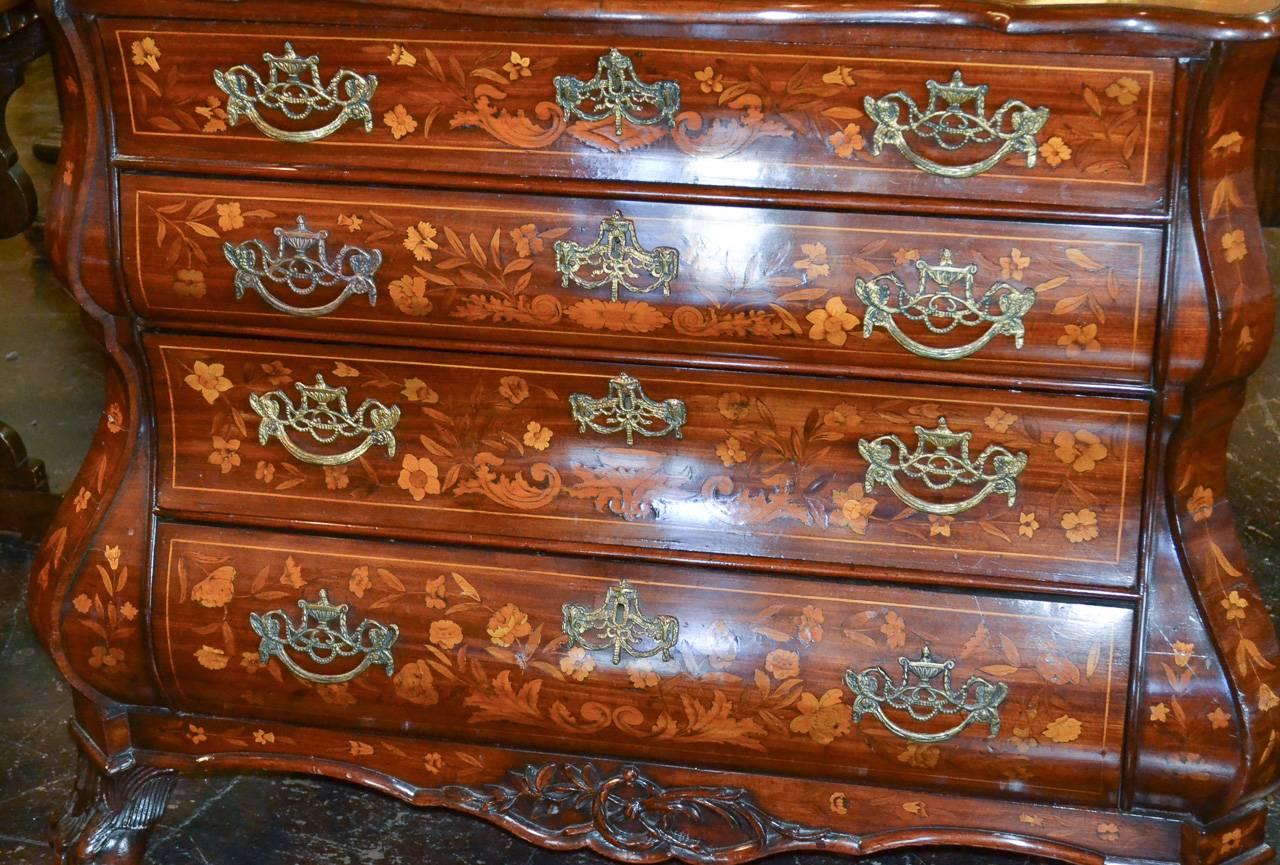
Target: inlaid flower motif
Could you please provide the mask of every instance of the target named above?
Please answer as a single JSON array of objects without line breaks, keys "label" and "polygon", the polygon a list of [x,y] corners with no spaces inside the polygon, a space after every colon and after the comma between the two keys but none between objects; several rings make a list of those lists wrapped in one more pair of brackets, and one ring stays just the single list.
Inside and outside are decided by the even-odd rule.
[{"label": "inlaid flower motif", "polygon": [[1218,857],[1225,858],[1239,850],[1242,844],[1243,836],[1243,832],[1241,828],[1236,828],[1224,833],[1219,842]]},{"label": "inlaid flower motif", "polygon": [[999,260],[1001,267],[1001,276],[1005,279],[1022,280],[1025,269],[1031,265],[1031,258],[1023,254],[1019,248],[1013,247],[1009,256],[1002,256]]},{"label": "inlaid flower motif", "polygon": [[1072,158],[1072,150],[1060,136],[1053,136],[1040,146],[1039,153],[1051,167],[1055,168],[1068,161]]},{"label": "inlaid flower motif", "polygon": [[258,461],[255,468],[255,479],[263,482],[269,485],[273,482],[275,474],[275,464],[263,461]]},{"label": "inlaid flower motif", "polygon": [[427,582],[424,589],[425,601],[425,605],[430,609],[443,609],[446,605],[446,577],[443,574]]},{"label": "inlaid flower motif", "polygon": [[744,462],[747,454],[736,437],[731,436],[716,446],[716,454],[721,460],[724,466],[729,467]]},{"label": "inlaid flower motif", "polygon": [[548,448],[553,436],[553,431],[543,426],[536,421],[529,421],[522,439],[524,445],[538,451],[544,451]]},{"label": "inlaid flower motif", "polygon": [[206,293],[206,286],[203,273],[199,270],[189,269],[179,269],[172,284],[173,291],[181,297],[196,298],[203,298]]},{"label": "inlaid flower motif", "polygon": [[798,653],[782,649],[775,649],[766,656],[765,663],[765,669],[778,681],[799,677],[799,657]]},{"label": "inlaid flower motif", "polygon": [[823,83],[848,87],[855,86],[856,81],[852,73],[851,67],[839,65],[832,70],[823,74],[822,79]]},{"label": "inlaid flower motif", "polygon": [[374,748],[370,745],[366,743],[354,740],[349,740],[349,754],[354,757],[363,756],[368,756],[374,754]]},{"label": "inlaid flower motif", "polygon": [[92,600],[85,594],[81,592],[73,601],[73,607],[80,615],[87,615],[92,607]]},{"label": "inlaid flower motif", "polygon": [[1180,668],[1187,668],[1195,649],[1194,644],[1179,641],[1172,642],[1173,657],[1175,665]]},{"label": "inlaid flower motif", "polygon": [[848,814],[847,797],[843,792],[833,792],[829,798],[829,807],[832,813],[843,815]]},{"label": "inlaid flower motif", "polygon": [[239,201],[231,201],[217,204],[218,222],[219,227],[223,232],[244,227],[245,222]]},{"label": "inlaid flower motif", "polygon": [[1132,105],[1137,99],[1141,91],[1141,87],[1137,81],[1130,77],[1125,76],[1118,79],[1106,87],[1105,94],[1109,97],[1114,99],[1122,106]]},{"label": "inlaid flower motif", "polygon": [[404,314],[419,317],[428,315],[433,308],[432,300],[427,296],[428,287],[425,278],[418,276],[405,275],[391,282],[387,289],[396,308]]},{"label": "inlaid flower motif", "polygon": [[412,703],[423,706],[432,706],[438,702],[439,696],[435,687],[432,670],[424,660],[416,660],[405,665],[393,676],[393,687],[397,696]]},{"label": "inlaid flower motif", "polygon": [[347,488],[349,484],[348,466],[324,466],[324,471],[325,487],[331,491],[335,491]]},{"label": "inlaid flower motif", "polygon": [[324,703],[344,707],[357,704],[357,698],[350,693],[347,683],[320,685],[315,689]]},{"label": "inlaid flower motif", "polygon": [[666,325],[670,320],[661,310],[643,301],[608,301],[592,298],[577,301],[566,310],[568,317],[580,326],[592,330],[606,330],[612,332],[647,333]]},{"label": "inlaid flower motif", "polygon": [[438,620],[431,623],[429,630],[429,639],[431,643],[445,650],[449,650],[460,644],[463,639],[463,633],[461,628],[457,623],[450,620]]},{"label": "inlaid flower motif", "polygon": [[433,752],[424,755],[424,769],[431,774],[438,774],[443,767],[443,756],[437,752]]},{"label": "inlaid flower motif", "polygon": [[207,403],[213,404],[219,395],[229,390],[232,386],[230,380],[224,376],[225,369],[223,364],[219,363],[207,364],[197,360],[193,365],[193,371],[184,378],[184,382],[190,387],[200,393]]},{"label": "inlaid flower motif", "polygon": [[827,248],[821,243],[811,243],[809,244],[801,244],[801,251],[807,256],[794,262],[793,266],[804,273],[811,279],[830,275],[830,267]]},{"label": "inlaid flower motif", "polygon": [[412,133],[418,127],[418,122],[403,105],[398,103],[383,115],[383,121],[390,129],[394,139],[398,140]]},{"label": "inlaid flower motif", "polygon": [[527,382],[519,376],[505,376],[499,380],[499,394],[514,405],[518,405],[528,398],[530,392]]},{"label": "inlaid flower motif", "polygon": [[1028,513],[1024,512],[1019,514],[1019,521],[1018,534],[1023,537],[1029,538],[1033,538],[1040,525],[1037,520],[1035,512]]},{"label": "inlaid flower motif", "polygon": [[140,66],[146,66],[154,72],[158,72],[159,68],[158,58],[163,55],[152,36],[148,36],[132,42],[130,46],[132,64]]},{"label": "inlaid flower motif", "polygon": [[241,464],[241,456],[237,453],[241,443],[239,439],[227,439],[214,435],[212,439],[212,450],[207,459],[208,463],[219,467],[222,474],[230,473],[233,469]]},{"label": "inlaid flower motif", "polygon": [[216,133],[226,131],[227,115],[219,97],[209,96],[205,99],[205,104],[194,108],[195,113],[205,119],[201,131],[207,133]]},{"label": "inlaid flower motif", "polygon": [[1268,712],[1280,704],[1280,699],[1274,692],[1271,687],[1266,684],[1262,684],[1259,688],[1258,699],[1258,709],[1263,712]]},{"label": "inlaid flower motif", "polygon": [[1096,825],[1096,832],[1101,839],[1108,841],[1116,841],[1119,837],[1119,829],[1116,823],[1110,822],[1103,822]]},{"label": "inlaid flower motif", "polygon": [[438,468],[435,463],[426,457],[418,457],[412,454],[405,454],[398,480],[399,488],[408,491],[415,501],[421,501],[428,495],[437,495],[442,491]]},{"label": "inlaid flower motif", "polygon": [[811,325],[809,336],[811,340],[828,342],[838,347],[844,346],[847,341],[848,333],[860,324],[860,318],[849,312],[843,300],[837,296],[829,299],[823,308],[813,310],[806,315],[806,319]]},{"label": "inlaid flower motif", "polygon": [[1031,726],[1015,726],[1012,731],[1011,738],[1015,746],[1019,752],[1025,754],[1038,747],[1039,743],[1035,737]]},{"label": "inlaid flower motif", "polygon": [[931,514],[929,517],[929,537],[936,536],[951,537],[951,525],[954,521],[954,517],[947,515],[937,515]]},{"label": "inlaid flower motif", "polygon": [[294,589],[301,589],[306,583],[303,577],[301,568],[292,556],[287,556],[282,575],[280,579],[281,583]]},{"label": "inlaid flower motif", "polygon": [[411,252],[417,261],[431,261],[433,251],[438,250],[439,246],[435,239],[438,233],[436,228],[429,222],[419,220],[417,224],[408,228],[403,243],[404,248]]},{"label": "inlaid flower motif", "polygon": [[1150,707],[1150,721],[1154,723],[1166,723],[1170,715],[1170,707],[1162,702]]},{"label": "inlaid flower motif", "polygon": [[121,548],[117,545],[109,545],[104,548],[103,554],[109,565],[113,571],[118,569],[122,555]]},{"label": "inlaid flower motif", "polygon": [[1237,338],[1237,351],[1241,353],[1246,353],[1253,347],[1254,341],[1251,329],[1248,325],[1244,325],[1241,329]]},{"label": "inlaid flower motif", "polygon": [[1079,720],[1068,715],[1063,715],[1049,723],[1043,731],[1042,735],[1054,742],[1061,744],[1069,743],[1078,739],[1082,731],[1082,725]]},{"label": "inlaid flower motif", "polygon": [[107,430],[113,434],[117,434],[123,431],[124,427],[124,415],[120,405],[113,402],[108,407],[106,412],[105,421]]},{"label": "inlaid flower motif", "polygon": [[801,611],[801,616],[797,636],[802,642],[812,645],[821,642],[823,635],[823,624],[825,620],[824,614],[820,607],[805,605]]},{"label": "inlaid flower motif", "polygon": [[259,652],[255,651],[242,651],[241,656],[240,667],[249,675],[253,675],[266,668],[262,661]]},{"label": "inlaid flower motif", "polygon": [[191,599],[207,608],[219,608],[225,606],[234,596],[237,573],[234,567],[226,564],[213,570],[202,580],[194,585],[191,590]]},{"label": "inlaid flower motif", "polygon": [[1098,526],[1095,512],[1088,508],[1084,508],[1077,511],[1064,513],[1060,524],[1065,531],[1069,542],[1076,543],[1094,540],[1098,535]]},{"label": "inlaid flower motif", "polygon": [[253,737],[256,744],[262,745],[273,744],[275,741],[275,737],[274,733],[259,729],[253,732]]},{"label": "inlaid flower motif", "polygon": [[1055,455],[1064,463],[1071,466],[1077,473],[1091,472],[1099,462],[1107,458],[1109,450],[1094,433],[1084,429],[1073,432],[1064,430],[1057,433],[1053,440],[1055,447]]},{"label": "inlaid flower motif", "polygon": [[100,645],[93,647],[89,660],[90,666],[95,669],[99,669],[107,673],[113,673],[120,672],[123,668],[125,654],[123,648],[111,648]]},{"label": "inlaid flower motif", "polygon": [[1212,154],[1216,156],[1223,156],[1241,152],[1242,145],[1244,141],[1243,136],[1237,131],[1232,131],[1221,136],[1210,148]]},{"label": "inlaid flower motif", "polygon": [[1213,730],[1226,729],[1230,722],[1230,716],[1219,706],[1215,706],[1214,710],[1206,715],[1210,723]]},{"label": "inlaid flower motif", "polygon": [[999,433],[1006,433],[1019,417],[998,407],[993,407],[984,420],[989,429]]},{"label": "inlaid flower motif", "polygon": [[659,679],[650,662],[643,660],[632,663],[627,670],[631,686],[635,689],[645,689],[657,686]]},{"label": "inlaid flower motif", "polygon": [[1076,356],[1083,352],[1099,352],[1101,348],[1101,341],[1097,338],[1098,332],[1098,326],[1094,322],[1082,326],[1070,324],[1064,326],[1064,332],[1057,340],[1057,345],[1065,347],[1068,356]]},{"label": "inlaid flower motif", "polygon": [[916,768],[925,768],[929,769],[936,768],[940,760],[941,752],[937,747],[925,744],[909,744],[897,756],[898,761]]},{"label": "inlaid flower motif", "polygon": [[363,225],[363,220],[357,213],[353,213],[349,216],[344,214],[339,214],[337,218],[337,222],[339,226],[345,228],[348,232],[353,233],[361,230]]},{"label": "inlaid flower motif", "polygon": [[363,598],[365,591],[372,587],[372,581],[370,577],[370,571],[368,566],[360,566],[352,570],[348,585],[349,591],[358,598]]},{"label": "inlaid flower motif", "polygon": [[188,723],[186,737],[194,744],[199,744],[207,740],[206,730],[203,727]]},{"label": "inlaid flower motif", "polygon": [[495,612],[489,620],[486,629],[491,640],[495,645],[506,648],[511,646],[515,640],[528,636],[532,630],[526,614],[514,603],[508,603]]},{"label": "inlaid flower motif", "polygon": [[861,133],[859,124],[849,122],[844,128],[833,133],[827,138],[837,156],[846,159],[852,158],[855,151],[862,151],[865,146],[865,141]]},{"label": "inlaid flower motif", "polygon": [[706,66],[704,69],[695,71],[694,76],[699,82],[699,87],[703,93],[720,93],[724,90],[722,75],[716,72],[712,66]]},{"label": "inlaid flower motif", "polygon": [[739,421],[746,417],[750,410],[750,403],[746,397],[737,392],[725,392],[719,398],[717,404],[720,415],[731,421]]},{"label": "inlaid flower motif", "polygon": [[1187,508],[1192,517],[1194,522],[1203,522],[1211,517],[1214,506],[1214,496],[1213,489],[1197,485],[1187,503]]},{"label": "inlaid flower motif", "polygon": [[67,159],[64,163],[61,179],[64,186],[71,186],[74,180],[75,164],[75,160]]},{"label": "inlaid flower motif", "polygon": [[218,648],[206,645],[202,645],[194,654],[196,659],[201,666],[207,669],[216,671],[224,669],[227,666],[229,659],[223,650]]},{"label": "inlaid flower motif", "polygon": [[832,688],[819,697],[809,692],[803,692],[795,705],[799,713],[788,725],[791,732],[807,735],[817,744],[826,745],[849,732],[851,728],[850,713],[849,708],[843,704],[843,696],[840,690]]},{"label": "inlaid flower motif", "polygon": [[429,404],[437,403],[439,399],[438,393],[431,388],[420,378],[411,377],[404,380],[404,386],[400,392],[405,398],[411,401]]},{"label": "inlaid flower motif", "polygon": [[723,670],[729,667],[736,659],[738,652],[738,640],[732,630],[724,620],[716,620],[710,630],[710,643],[707,649],[708,662],[715,670]]},{"label": "inlaid flower motif", "polygon": [[902,648],[905,644],[906,631],[904,621],[898,613],[889,610],[885,617],[885,622],[879,630],[885,636],[887,647],[893,649]]},{"label": "inlaid flower motif", "polygon": [[280,360],[277,359],[267,363],[260,364],[260,368],[264,374],[266,374],[271,384],[278,387],[287,384],[292,380],[291,376],[292,370],[284,365]]},{"label": "inlaid flower motif", "polygon": [[844,491],[837,490],[833,494],[833,502],[840,510],[831,515],[830,520],[833,525],[847,527],[855,534],[864,535],[868,526],[868,519],[874,511],[878,500],[867,496],[861,484],[854,484]]},{"label": "inlaid flower motif", "polygon": [[75,512],[78,513],[82,512],[89,506],[91,499],[91,493],[87,488],[81,487],[74,500]]},{"label": "inlaid flower motif", "polygon": [[594,670],[596,665],[593,657],[583,647],[575,646],[567,652],[560,662],[559,666],[562,672],[569,678],[576,681],[584,681]]},{"label": "inlaid flower motif", "polygon": [[394,43],[390,52],[387,56],[388,61],[394,66],[415,67],[418,59],[405,47],[399,43]]},{"label": "inlaid flower motif", "polygon": [[1228,262],[1237,262],[1244,259],[1248,253],[1248,249],[1243,229],[1225,232],[1221,239],[1221,244]]},{"label": "inlaid flower motif", "polygon": [[1226,617],[1228,621],[1237,620],[1242,620],[1246,618],[1246,610],[1249,605],[1249,601],[1245,598],[1240,596],[1238,592],[1233,590],[1226,597],[1221,600],[1221,605],[1226,611]]},{"label": "inlaid flower motif", "polygon": [[508,76],[511,81],[515,81],[523,77],[530,77],[532,73],[530,69],[531,58],[521,56],[517,51],[511,50],[509,57],[508,62],[504,64],[503,70],[507,72]]}]

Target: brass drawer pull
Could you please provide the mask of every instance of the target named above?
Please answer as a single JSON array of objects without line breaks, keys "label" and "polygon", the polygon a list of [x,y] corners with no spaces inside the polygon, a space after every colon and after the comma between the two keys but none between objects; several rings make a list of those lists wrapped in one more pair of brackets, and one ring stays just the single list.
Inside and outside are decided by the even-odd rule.
[{"label": "brass drawer pull", "polygon": [[[562,286],[567,287],[572,282],[584,288],[593,289],[609,285],[612,300],[617,302],[621,288],[633,293],[645,294],[660,289],[664,295],[670,295],[670,284],[679,274],[679,251],[669,247],[656,247],[652,251],[646,250],[639,243],[633,221],[624,217],[620,211],[601,221],[597,239],[586,248],[570,241],[555,241],[556,271],[562,276]],[[632,281],[640,274],[645,273],[653,280],[647,285]],[[591,268],[585,277],[578,273],[584,267]]]},{"label": "brass drawer pull", "polygon": [[[394,457],[396,445],[393,431],[400,418],[399,406],[388,407],[376,400],[366,399],[353,415],[346,405],[347,387],[331,388],[318,373],[314,385],[294,383],[301,397],[298,407],[294,407],[288,395],[282,389],[263,395],[251,394],[249,400],[251,407],[261,418],[258,431],[259,443],[265,445],[271,437],[276,437],[289,453],[302,462],[325,466],[338,466],[353,462],[375,445],[386,446],[388,457]],[[304,433],[320,444],[329,444],[341,438],[365,437],[356,447],[344,453],[331,455],[311,453],[300,448],[288,437],[289,429]]]},{"label": "brass drawer pull", "polygon": [[[607,54],[600,56],[595,77],[586,82],[572,76],[563,75],[555,77],[556,102],[563,111],[566,123],[576,117],[591,123],[613,118],[616,136],[622,138],[624,122],[645,126],[664,124],[673,127],[680,104],[680,85],[673,80],[663,80],[650,84],[643,83],[637,76],[631,59],[612,47]],[[634,112],[642,105],[652,105],[657,112],[649,116],[642,116]],[[585,110],[581,103],[590,99],[591,107]]]},{"label": "brass drawer pull", "polygon": [[[377,79],[373,74],[365,76],[341,68],[325,86],[320,79],[317,56],[299,57],[287,41],[283,57],[264,52],[263,58],[268,65],[268,79],[264,82],[254,69],[241,65],[213,72],[214,83],[227,95],[227,125],[236,126],[243,115],[270,138],[284,142],[305,143],[320,140],[334,133],[349,121],[363,121],[365,133],[372,132],[372,115],[369,103],[376,89]],[[260,115],[259,108],[278,111],[291,121],[305,120],[315,113],[338,112],[329,122],[319,128],[291,131],[272,126]]]},{"label": "brass drawer pull", "polygon": [[[867,307],[863,331],[864,338],[869,338],[877,325],[884,327],[897,342],[918,356],[941,361],[957,360],[972,355],[1001,335],[1013,336],[1015,348],[1022,349],[1025,335],[1023,317],[1035,304],[1037,297],[1035,289],[1003,281],[996,282],[988,289],[975,297],[973,281],[979,267],[973,264],[962,267],[954,264],[951,250],[945,249],[938,265],[931,265],[922,260],[916,261],[919,286],[912,292],[895,273],[881,274],[869,280],[856,279],[855,294]],[[937,348],[922,344],[903,332],[896,319],[897,315],[923,324],[931,333],[946,335],[961,326],[971,328],[990,323],[989,328],[975,340],[961,346]],[[953,293],[953,286],[959,286],[961,293]],[[928,290],[931,283],[936,285],[936,290]],[[991,311],[993,305],[999,310],[996,314]]]},{"label": "brass drawer pull", "polygon": [[[237,300],[242,299],[247,289],[252,289],[274,309],[295,316],[321,316],[334,311],[351,295],[366,295],[371,306],[377,302],[377,291],[374,277],[382,262],[382,252],[345,245],[330,259],[326,247],[328,231],[313,231],[307,225],[304,216],[299,215],[294,228],[274,228],[278,248],[273,252],[262,240],[252,239],[237,244],[223,243],[223,254],[235,270],[234,287]],[[342,285],[340,294],[323,305],[307,307],[294,306],[274,296],[263,283],[263,279],[286,287],[296,295],[306,297],[319,289]]]},{"label": "brass drawer pull", "polygon": [[[318,684],[334,684],[350,681],[372,665],[382,665],[388,677],[394,675],[394,661],[391,651],[399,636],[398,625],[385,626],[371,619],[366,619],[352,632],[347,621],[349,606],[331,604],[325,590],[321,590],[318,601],[313,603],[301,598],[297,603],[303,614],[297,625],[290,620],[285,610],[279,609],[262,614],[250,613],[250,624],[254,632],[261,637],[259,652],[260,662],[265,665],[274,656],[299,679]],[[344,673],[324,674],[309,671],[299,666],[287,652],[304,654],[317,664],[327,665],[339,658],[363,656],[358,665]]]},{"label": "brass drawer pull", "polygon": [[[873,714],[894,735],[915,743],[938,743],[954,738],[971,725],[983,724],[989,727],[989,737],[994,738],[1000,730],[999,708],[1008,695],[1008,685],[1002,682],[992,683],[978,676],[971,676],[958,691],[953,688],[952,676],[956,660],[934,661],[926,644],[919,659],[898,658],[903,673],[900,682],[895,683],[882,667],[869,668],[859,673],[851,669],[845,671],[844,683],[857,696],[853,706],[853,722],[859,724],[865,714]],[[964,718],[949,730],[933,733],[914,732],[898,725],[885,714],[885,706],[907,712],[915,722],[928,722],[939,714],[964,714]]]},{"label": "brass drawer pull", "polygon": [[[589,651],[612,650],[612,664],[619,665],[623,651],[635,658],[648,658],[660,653],[664,661],[671,661],[671,651],[679,640],[679,623],[675,617],[667,615],[645,616],[640,608],[637,591],[625,580],[609,587],[603,605],[593,610],[574,604],[564,604],[563,609],[563,632],[569,639],[566,649],[580,646]],[[602,632],[600,641],[594,640],[588,635],[594,631]]]},{"label": "brass drawer pull", "polygon": [[603,398],[594,398],[586,394],[576,393],[569,396],[572,419],[579,424],[580,433],[589,428],[601,434],[625,433],[628,447],[633,444],[635,433],[647,437],[662,437],[672,433],[677,438],[682,438],[682,428],[687,418],[686,405],[678,399],[668,399],[660,403],[647,398],[638,380],[624,372],[610,381],[608,395]]},{"label": "brass drawer pull", "polygon": [[[981,174],[993,168],[1012,153],[1025,153],[1027,168],[1035,167],[1038,154],[1037,135],[1046,124],[1051,110],[1045,107],[1033,109],[1020,100],[1009,100],[990,116],[986,116],[987,85],[970,86],[963,83],[961,71],[956,71],[951,81],[944,85],[930,79],[926,84],[930,100],[922,111],[907,93],[900,91],[878,98],[867,96],[864,102],[866,113],[876,126],[869,153],[879,156],[885,143],[891,144],[912,164],[928,173],[950,178],[966,178]],[[999,149],[981,161],[966,165],[949,165],[938,163],[913,151],[905,136],[908,132],[927,140],[947,151],[957,151],[969,145],[983,145],[999,142]],[[972,103],[972,111],[965,110]],[[1007,116],[1008,130],[1004,129]]]},{"label": "brass drawer pull", "polygon": [[[1009,507],[1013,507],[1017,493],[1016,481],[1028,463],[1028,455],[1023,453],[1014,454],[1000,445],[989,445],[974,461],[968,453],[972,432],[956,433],[950,430],[944,417],[938,417],[938,426],[930,431],[916,425],[917,445],[911,452],[897,435],[884,435],[873,440],[859,439],[858,451],[869,464],[864,484],[868,494],[881,484],[886,485],[901,501],[918,511],[939,515],[956,515],[972,508],[994,493],[1007,495]],[[967,485],[984,484],[979,491],[966,500],[950,503],[932,503],[921,499],[903,488],[897,476],[899,472],[910,478],[922,480],[930,490],[943,490],[959,484]],[[954,447],[959,449],[959,455],[951,453]]]}]

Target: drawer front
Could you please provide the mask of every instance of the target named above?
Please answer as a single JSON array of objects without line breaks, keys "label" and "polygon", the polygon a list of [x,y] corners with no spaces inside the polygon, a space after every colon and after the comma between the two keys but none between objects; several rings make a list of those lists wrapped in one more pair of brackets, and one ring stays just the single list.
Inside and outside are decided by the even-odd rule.
[{"label": "drawer front", "polygon": [[[1132,613],[1129,609],[696,570],[314,538],[168,525],[158,535],[154,630],[161,681],[177,708],[214,714],[428,734],[576,752],[889,783],[1114,805],[1122,744]],[[604,610],[629,638],[614,643],[602,632]],[[265,745],[248,725],[242,732],[247,750]],[[930,695],[947,706],[933,718],[923,704]],[[904,679],[927,692],[899,695]]]},{"label": "drawer front", "polygon": [[162,508],[352,526],[410,535],[516,538],[559,543],[788,559],[847,567],[892,567],[1122,586],[1134,583],[1147,406],[1137,401],[644,367],[624,372],[610,365],[389,350],[336,351],[331,347],[157,335],[147,337],[158,402]]},{"label": "drawer front", "polygon": [[107,21],[101,24],[122,154],[240,162],[381,167],[395,170],[460,172],[919,196],[1148,210],[1164,207],[1173,62],[1167,59],[869,48],[853,54],[825,46],[616,39],[609,36],[512,35],[501,41],[476,33],[367,30],[342,34],[302,27],[183,23],[139,29],[135,21]]},{"label": "drawer front", "polygon": [[685,205],[466,194],[390,188],[360,189],[126,175],[121,182],[121,205],[131,293],[137,309],[151,319],[269,325],[326,333],[413,335],[618,350],[759,358],[842,367],[985,373],[1004,385],[1026,377],[1148,382],[1158,296],[1161,233],[1157,230],[914,218]]}]

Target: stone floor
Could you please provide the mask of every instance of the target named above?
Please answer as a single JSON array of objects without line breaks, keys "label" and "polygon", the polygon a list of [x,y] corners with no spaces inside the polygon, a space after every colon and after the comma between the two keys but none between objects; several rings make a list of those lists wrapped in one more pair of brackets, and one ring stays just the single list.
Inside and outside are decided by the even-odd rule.
[{"label": "stone floor", "polygon": [[[148,865],[466,865],[593,865],[604,861],[590,853],[550,854],[471,818],[443,812],[419,812],[376,794],[325,780],[241,775],[182,780],[148,853]],[[84,454],[101,405],[100,358],[80,329],[76,311],[25,238],[0,241],[0,284],[5,310],[0,323],[0,418],[21,430],[32,454],[46,460],[54,490],[66,489]],[[52,862],[44,842],[45,823],[70,786],[75,755],[63,721],[69,716],[69,696],[29,630],[22,601],[30,550],[0,541],[0,862],[17,865]],[[1233,499],[1238,503],[1245,543],[1274,607],[1280,596],[1280,492],[1273,455],[1280,435],[1280,351],[1275,351],[1255,383],[1231,444]],[[18,94],[7,111],[11,132],[29,155],[29,142],[47,133],[57,124],[49,66],[41,63],[29,71],[29,86]],[[936,850],[866,859],[863,865],[1024,865],[1024,858]],[[831,856],[785,856],[768,859],[769,865],[835,865]],[[39,188],[48,188],[51,169],[26,160]],[[1280,277],[1280,233],[1272,233],[1275,273]],[[1272,825],[1272,839],[1280,839],[1280,825]]]}]

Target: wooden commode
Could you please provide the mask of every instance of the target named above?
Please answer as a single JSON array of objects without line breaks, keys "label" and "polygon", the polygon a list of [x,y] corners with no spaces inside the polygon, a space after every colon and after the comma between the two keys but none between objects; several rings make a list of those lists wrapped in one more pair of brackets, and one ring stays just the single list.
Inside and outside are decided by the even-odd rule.
[{"label": "wooden commode", "polygon": [[1018,851],[1079,865],[1251,865],[1271,858],[1262,830],[1280,748],[1280,648],[1236,535],[1225,485],[1226,433],[1272,336],[1273,309],[1252,179],[1262,89],[1280,37],[1277,0],[730,0],[708,3],[649,0],[349,0],[345,2],[64,0],[40,4],[53,28],[66,138],[47,228],[57,266],[111,360],[101,429],[33,566],[29,604],[36,629],[73,690],[81,775],[53,842],[66,865],[137,865],[179,774],[263,770],[343,777],[414,803],[472,812],[544,848],[588,848],[623,862],[737,863],[791,849],[867,854],[927,844]]}]

